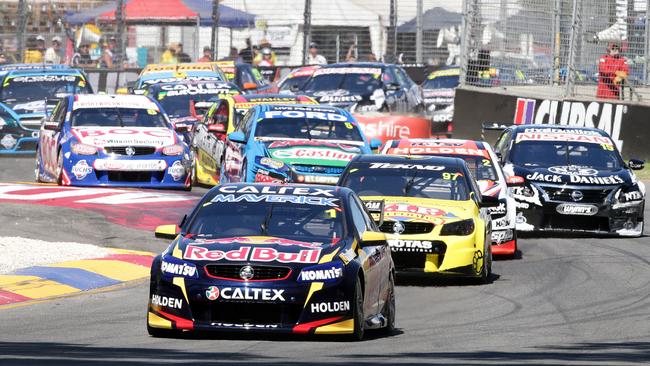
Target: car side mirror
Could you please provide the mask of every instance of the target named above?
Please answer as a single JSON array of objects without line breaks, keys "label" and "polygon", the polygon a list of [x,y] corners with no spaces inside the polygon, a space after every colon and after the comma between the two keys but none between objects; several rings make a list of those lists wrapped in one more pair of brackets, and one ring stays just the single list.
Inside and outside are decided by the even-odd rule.
[{"label": "car side mirror", "polygon": [[369,231],[365,231],[362,235],[360,243],[360,246],[363,247],[377,246],[386,245],[387,243],[386,235],[381,232]]},{"label": "car side mirror", "polygon": [[252,83],[248,82],[243,84],[242,87],[243,90],[248,90],[255,89],[259,86],[255,83]]},{"label": "car side mirror", "polygon": [[300,89],[299,85],[298,84],[294,84],[290,86],[289,90],[294,93],[299,91]]},{"label": "car side mirror", "polygon": [[635,159],[630,159],[628,163],[628,167],[633,170],[640,170],[644,169],[645,160]]},{"label": "car side mirror", "polygon": [[191,125],[185,124],[175,124],[174,129],[176,132],[181,133],[185,133],[190,131],[191,129]]},{"label": "car side mirror", "polygon": [[506,185],[509,187],[514,187],[523,186],[525,182],[525,180],[523,177],[519,176],[508,176],[506,179]]},{"label": "car side mirror", "polygon": [[229,134],[228,135],[228,140],[238,143],[245,143],[246,141],[246,139],[244,133],[240,131],[236,131]]},{"label": "car side mirror", "polygon": [[370,148],[373,150],[377,149],[382,146],[382,141],[376,138],[372,138],[370,141]]},{"label": "car side mirror", "polygon": [[224,124],[219,123],[216,123],[208,125],[208,131],[215,134],[221,134],[226,132],[226,128]]},{"label": "car side mirror", "polygon": [[43,124],[43,128],[46,130],[54,131],[58,131],[59,129],[59,123],[55,121],[52,121],[44,120],[42,124]]},{"label": "car side mirror", "polygon": [[498,207],[500,202],[499,201],[498,197],[492,196],[487,196],[483,195],[479,204],[479,207],[484,208],[494,207]]},{"label": "car side mirror", "polygon": [[178,226],[174,224],[175,225],[161,225],[156,227],[155,230],[155,237],[158,238],[171,239],[175,239],[178,234],[180,231]]}]

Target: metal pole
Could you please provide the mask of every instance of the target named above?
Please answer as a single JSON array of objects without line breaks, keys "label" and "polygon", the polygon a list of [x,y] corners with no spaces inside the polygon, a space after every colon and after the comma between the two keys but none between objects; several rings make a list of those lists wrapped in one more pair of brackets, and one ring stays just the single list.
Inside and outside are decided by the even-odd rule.
[{"label": "metal pole", "polygon": [[219,17],[219,0],[212,0],[212,19],[211,40],[212,56],[212,60],[215,61],[218,59],[218,39]]},{"label": "metal pole", "polygon": [[643,77],[644,85],[648,85],[648,68],[647,61],[650,51],[650,29],[648,20],[650,19],[650,0],[646,0],[646,13],[645,24],[644,47],[644,52],[643,57],[647,60],[643,64]]},{"label": "metal pole", "polygon": [[386,52],[389,53],[392,55],[393,62],[396,62],[397,58],[397,31],[396,27],[397,19],[397,15],[396,0],[390,0],[390,12],[389,27],[390,29],[389,38],[390,49]]},{"label": "metal pole", "polygon": [[303,65],[307,64],[308,46],[311,40],[311,0],[305,0],[304,18],[303,33],[303,54],[302,63]]},{"label": "metal pole", "polygon": [[578,7],[581,0],[573,0],[572,22],[571,26],[569,48],[569,52],[567,66],[566,85],[564,97],[574,96],[574,73],[576,53],[575,48],[576,48],[577,38],[579,36],[578,32],[579,18]]},{"label": "metal pole", "polygon": [[559,85],[560,67],[561,38],[560,34],[561,22],[561,0],[556,0],[554,7],[553,37],[553,50],[554,54],[552,67],[553,71],[551,81],[552,85]]},{"label": "metal pole", "polygon": [[470,33],[472,28],[471,25],[473,23],[475,15],[474,8],[469,2],[475,0],[463,0],[463,15],[461,25],[462,30],[461,35],[460,55],[459,59],[460,67],[460,74],[459,79],[462,86],[466,85],[467,73],[469,65],[469,61],[471,58],[469,54],[470,50]]},{"label": "metal pole", "polygon": [[25,0],[19,0],[18,7],[18,22],[19,20],[18,29],[17,39],[18,43],[17,45],[18,55],[18,59],[24,62],[25,50],[25,37],[27,21],[27,8]]},{"label": "metal pole", "polygon": [[117,65],[113,65],[113,67],[121,68],[123,67],[124,53],[124,37],[125,33],[124,30],[125,26],[124,11],[124,0],[117,0],[115,13],[117,29],[117,33],[116,37],[117,43],[116,55]]},{"label": "metal pole", "polygon": [[417,0],[416,26],[416,63],[422,63],[423,59],[423,22],[422,18],[423,14],[423,0]]}]

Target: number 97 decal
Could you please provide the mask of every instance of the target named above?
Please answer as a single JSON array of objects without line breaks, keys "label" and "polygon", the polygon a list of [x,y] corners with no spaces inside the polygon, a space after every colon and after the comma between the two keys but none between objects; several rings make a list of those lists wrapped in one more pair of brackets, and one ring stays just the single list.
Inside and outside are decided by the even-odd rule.
[{"label": "number 97 decal", "polygon": [[445,180],[457,180],[458,177],[463,175],[460,173],[454,173],[444,172],[442,175],[442,179]]}]

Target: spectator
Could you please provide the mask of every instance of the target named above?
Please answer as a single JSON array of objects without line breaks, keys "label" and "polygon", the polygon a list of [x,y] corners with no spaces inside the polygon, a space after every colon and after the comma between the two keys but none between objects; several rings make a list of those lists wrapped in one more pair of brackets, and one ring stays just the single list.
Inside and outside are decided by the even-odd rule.
[{"label": "spectator", "polygon": [[377,59],[374,53],[369,53],[366,58],[367,58],[368,63],[369,62],[377,62]]},{"label": "spectator", "polygon": [[174,64],[178,63],[177,53],[179,48],[177,43],[171,42],[173,43],[170,43],[167,49],[161,56],[161,60],[160,62],[164,64]]},{"label": "spectator", "polygon": [[89,44],[85,43],[80,45],[78,52],[73,55],[72,60],[72,66],[79,67],[96,67],[97,63],[90,58],[89,49]]},{"label": "spectator", "polygon": [[357,59],[356,54],[356,46],[355,44],[351,44],[349,48],[346,57],[346,62],[356,62]]},{"label": "spectator", "polygon": [[2,49],[2,45],[0,45],[0,65],[5,64],[9,62],[8,59],[7,55],[5,53],[3,47]]},{"label": "spectator", "polygon": [[212,62],[213,60],[213,53],[211,47],[207,46],[206,45],[203,49],[203,56],[196,61],[201,62]]},{"label": "spectator", "polygon": [[[253,64],[257,66],[264,66],[267,64],[271,64],[271,66],[275,65],[277,60],[276,59],[276,54],[272,50],[272,45],[268,40],[264,39],[260,43],[260,47],[262,48],[262,52],[256,54],[253,60]],[[265,59],[264,53],[264,49],[268,49],[269,55],[268,53]],[[263,60],[264,65],[260,64]]]},{"label": "spectator", "polygon": [[36,49],[40,51],[43,56],[46,50],[45,43],[45,39],[42,35],[38,35],[36,38]]},{"label": "spectator", "polygon": [[24,63],[43,63],[43,56],[41,52],[37,48],[37,41],[36,37],[28,37],[26,44],[26,50],[24,54]]},{"label": "spectator", "polygon": [[323,65],[327,64],[327,61],[325,57],[319,54],[318,53],[318,44],[314,42],[311,42],[309,46],[309,54],[307,60],[307,64],[310,65]]},{"label": "spectator", "polygon": [[45,51],[44,60],[45,63],[54,64],[60,64],[62,59],[61,54],[61,44],[62,42],[60,37],[56,36],[52,38],[52,46]]},{"label": "spectator", "polygon": [[241,58],[243,62],[248,63],[252,63],[254,57],[253,52],[253,47],[252,47],[250,38],[246,38],[246,47],[242,49],[239,53],[239,57]]},{"label": "spectator", "polygon": [[274,66],[273,57],[274,56],[272,50],[266,47],[262,49],[261,54],[261,59],[257,64],[257,66],[264,67],[270,67]]},{"label": "spectator", "polygon": [[108,43],[103,43],[103,52],[100,61],[100,66],[103,68],[111,68],[118,67],[117,62],[116,47],[117,49],[117,41],[115,37],[110,37]]},{"label": "spectator", "polygon": [[189,55],[185,53],[184,52],[182,43],[178,43],[178,47],[177,58],[179,63],[187,63],[192,62],[192,61]]},{"label": "spectator", "polygon": [[597,98],[612,99],[619,99],[621,92],[621,84],[627,79],[629,72],[628,66],[624,57],[620,55],[620,49],[617,44],[611,43],[608,48],[608,54],[604,55],[600,58],[598,67],[599,73],[597,91]]},{"label": "spectator", "polygon": [[237,48],[233,47],[231,47],[230,50],[230,54],[226,57],[225,57],[221,60],[228,61],[235,61],[233,62],[238,63],[242,62],[242,60],[239,55]]}]

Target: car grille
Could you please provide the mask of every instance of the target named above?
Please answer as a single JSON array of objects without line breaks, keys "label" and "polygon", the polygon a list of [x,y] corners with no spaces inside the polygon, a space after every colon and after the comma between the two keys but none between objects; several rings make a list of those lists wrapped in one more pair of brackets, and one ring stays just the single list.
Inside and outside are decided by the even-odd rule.
[{"label": "car grille", "polygon": [[[579,189],[559,187],[546,187],[542,186],[541,188],[548,194],[550,200],[557,201],[569,202],[592,203],[600,204],[607,198],[614,188],[598,189]],[[578,201],[574,201],[570,195],[575,191],[579,191],[583,194],[583,198]]]},{"label": "car grille", "polygon": [[302,304],[257,303],[239,302],[207,301],[191,301],[191,308],[192,314],[195,320],[206,322],[239,323],[264,324],[278,324],[286,326],[293,326],[298,322],[303,308]]},{"label": "car grille", "polygon": [[152,179],[152,174],[156,174],[160,172],[152,172],[148,171],[144,172],[132,171],[128,172],[120,171],[107,171],[108,176],[108,180],[114,182],[131,182],[150,183]]},{"label": "car grille", "polygon": [[610,232],[609,219],[606,217],[582,216],[577,216],[575,215],[568,217],[564,215],[545,215],[542,227],[546,229],[557,230],[577,231],[600,232]]},{"label": "car grille", "polygon": [[[404,226],[404,230],[401,234],[423,234],[431,232],[434,228],[434,224],[430,223],[418,222],[405,222],[403,221],[401,222]],[[394,233],[393,224],[394,226],[395,221],[384,221],[380,227],[380,231],[387,233]]]},{"label": "car grille", "polygon": [[339,175],[343,172],[345,168],[341,167],[320,166],[302,165],[292,165],[295,171],[301,173],[317,173],[324,174]]},{"label": "car grille", "polygon": [[[130,147],[134,149],[134,155],[148,155],[153,154],[156,150],[156,148],[151,146],[130,146]],[[107,154],[126,155],[130,155],[125,151],[129,146],[112,146],[108,147],[103,148]]]},{"label": "car grille", "polygon": [[[288,267],[272,266],[259,266],[250,266],[253,268],[254,274],[253,278],[248,281],[264,281],[279,280],[288,278],[291,273],[291,269]],[[205,268],[209,276],[225,279],[242,280],[239,274],[241,269],[245,265],[218,265],[207,265]]]}]

